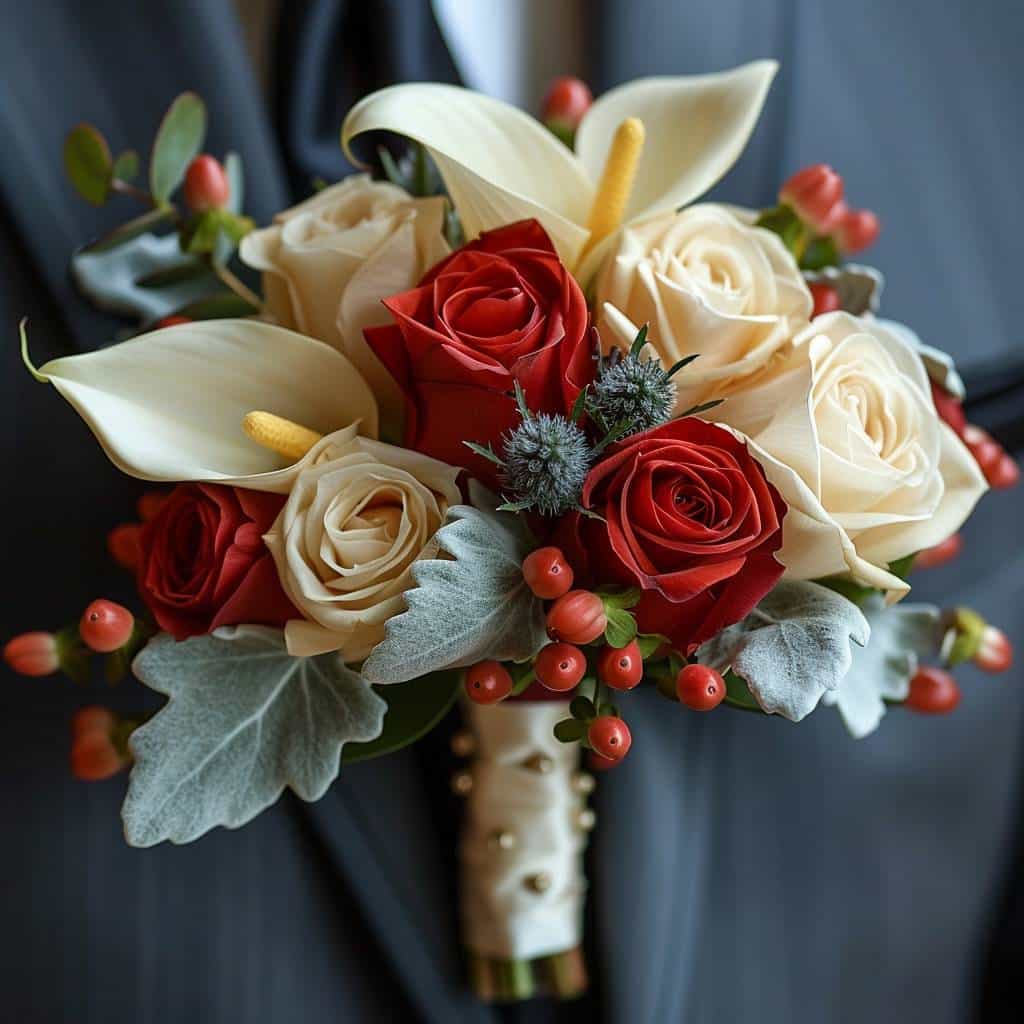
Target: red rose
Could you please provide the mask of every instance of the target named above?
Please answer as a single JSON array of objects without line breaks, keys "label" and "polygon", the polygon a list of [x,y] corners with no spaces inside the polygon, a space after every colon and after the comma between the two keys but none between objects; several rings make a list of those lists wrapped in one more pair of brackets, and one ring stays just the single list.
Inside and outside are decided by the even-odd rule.
[{"label": "red rose", "polygon": [[154,517],[142,526],[138,582],[141,595],[161,628],[180,640],[225,626],[244,623],[277,626],[300,616],[282,591],[272,557],[261,538],[272,524],[285,501],[284,497],[225,486],[201,483],[178,485]]},{"label": "red rose", "polygon": [[774,585],[784,571],[773,555],[782,542],[781,522],[787,508],[743,443],[725,429],[694,418],[679,419],[619,443],[588,473],[581,504],[603,516],[603,520],[572,513],[561,522],[557,538],[584,587],[614,584],[643,588],[644,594],[634,611],[641,632],[666,634],[677,649],[688,654],[727,625],[740,621]]},{"label": "red rose", "polygon": [[560,262],[551,241],[537,220],[527,220],[485,233],[434,267],[416,288],[383,301],[397,323],[365,330],[365,339],[404,391],[407,414],[404,445],[490,479],[495,468],[464,446],[464,440],[495,444],[502,433],[519,422],[514,401],[510,396],[516,379],[524,389],[531,410],[567,414],[581,389],[593,379],[595,346],[585,299],[578,284]]}]

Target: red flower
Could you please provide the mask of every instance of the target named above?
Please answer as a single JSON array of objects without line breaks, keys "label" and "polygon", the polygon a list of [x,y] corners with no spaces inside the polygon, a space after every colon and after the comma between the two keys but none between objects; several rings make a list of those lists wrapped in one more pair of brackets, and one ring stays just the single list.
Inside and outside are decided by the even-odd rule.
[{"label": "red flower", "polygon": [[689,653],[715,633],[746,616],[782,575],[783,567],[773,558],[782,541],[781,523],[787,508],[743,443],[725,429],[694,418],[684,418],[618,443],[587,477],[581,503],[604,517],[604,521],[572,512],[561,524],[556,538],[583,586],[618,584],[643,588],[644,594],[635,610],[640,631],[666,634],[678,650]]},{"label": "red flower", "polygon": [[519,423],[511,393],[516,379],[524,389],[530,408],[539,412],[568,413],[581,389],[593,379],[595,345],[583,292],[560,261],[548,236],[536,220],[527,220],[485,233],[431,269],[416,288],[384,300],[396,323],[365,330],[366,340],[405,393],[407,413],[404,445],[454,465],[465,467],[487,480],[493,479],[494,466],[468,450],[462,440],[496,443],[503,432]]},{"label": "red flower", "polygon": [[219,485],[199,483],[178,485],[154,517],[142,527],[138,582],[141,595],[161,628],[179,640],[209,632],[221,626],[245,623],[282,627],[287,620],[300,617],[283,592],[271,556],[262,539],[284,503],[284,497]]}]

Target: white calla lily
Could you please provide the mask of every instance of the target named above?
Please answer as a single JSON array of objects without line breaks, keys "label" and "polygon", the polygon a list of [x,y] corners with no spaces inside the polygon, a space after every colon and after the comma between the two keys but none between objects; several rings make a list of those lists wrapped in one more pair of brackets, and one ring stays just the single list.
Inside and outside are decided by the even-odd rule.
[{"label": "white calla lily", "polygon": [[35,372],[38,378],[53,384],[80,414],[117,468],[132,476],[151,481],[204,481],[238,485],[256,490],[287,493],[295,472],[280,456],[253,442],[243,431],[243,418],[251,410],[264,409],[305,424],[324,435],[358,421],[361,434],[377,437],[377,406],[369,387],[349,360],[331,347],[300,334],[254,320],[221,319],[164,328],[97,352],[52,360]]},{"label": "white calla lily", "polygon": [[353,161],[352,139],[368,131],[393,131],[423,144],[437,164],[469,239],[486,230],[526,218],[536,218],[548,232],[563,261],[584,281],[592,275],[612,236],[587,250],[590,233],[587,226],[595,193],[616,130],[625,119],[635,116],[645,124],[645,143],[624,217],[627,223],[692,202],[714,185],[734,165],[754,127],[778,64],[762,59],[725,72],[694,76],[644,78],[619,86],[596,100],[578,128],[575,155],[532,117],[506,103],[454,86],[431,83],[394,85],[367,96],[349,112],[342,129],[342,146]]}]

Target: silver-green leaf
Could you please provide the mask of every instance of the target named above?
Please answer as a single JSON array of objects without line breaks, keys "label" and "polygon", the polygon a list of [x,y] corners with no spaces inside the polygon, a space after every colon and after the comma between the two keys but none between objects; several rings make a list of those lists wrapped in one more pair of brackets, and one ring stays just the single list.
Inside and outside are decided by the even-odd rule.
[{"label": "silver-green leaf", "polygon": [[280,630],[244,625],[178,643],[166,634],[157,635],[137,657],[132,668],[142,682],[171,699],[159,713],[133,733],[130,743],[135,762],[122,814],[127,839],[133,846],[148,847],[167,839],[174,843],[191,842],[215,826],[240,827],[275,802],[287,786],[307,802],[319,799],[338,774],[342,747],[346,742],[371,740],[381,733],[385,704],[358,673],[346,667],[335,654],[301,659],[287,655]]},{"label": "silver-green leaf", "polygon": [[416,586],[405,594],[407,610],[388,620],[385,637],[363,664],[363,675],[374,684],[403,682],[442,669],[468,666],[482,659],[523,661],[533,656],[546,642],[543,603],[533,595],[524,580],[520,564],[536,544],[519,516],[496,511],[496,500],[473,482],[470,489],[474,505],[453,506],[437,536],[441,548],[449,557],[420,560],[411,569]]},{"label": "silver-green leaf", "polygon": [[697,660],[723,671],[729,667],[745,681],[764,712],[777,713],[794,722],[802,719],[816,707],[824,693],[837,689],[850,668],[853,656],[852,645],[867,645],[871,628],[858,606],[822,585],[804,581],[780,582],[744,620],[725,629],[697,650]]}]

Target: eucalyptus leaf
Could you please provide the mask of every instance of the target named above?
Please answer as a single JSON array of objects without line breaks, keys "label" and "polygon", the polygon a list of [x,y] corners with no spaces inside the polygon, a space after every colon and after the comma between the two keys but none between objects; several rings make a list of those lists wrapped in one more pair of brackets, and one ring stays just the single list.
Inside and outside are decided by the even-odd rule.
[{"label": "eucalyptus leaf", "polygon": [[80,123],[69,132],[65,139],[63,151],[64,168],[68,177],[78,193],[91,204],[102,207],[109,195],[113,164],[109,147],[103,135],[92,124]]},{"label": "eucalyptus leaf", "polygon": [[112,177],[124,182],[131,182],[138,176],[140,163],[138,153],[133,150],[126,150],[119,154],[113,164]]},{"label": "eucalyptus leaf", "polygon": [[408,609],[387,621],[385,639],[373,649],[363,666],[364,675],[373,683],[399,683],[442,669],[467,666],[485,658],[503,661],[526,661],[546,643],[544,604],[532,594],[524,579],[520,564],[537,544],[519,517],[498,514],[494,497],[472,480],[469,491],[474,504],[453,507],[437,536],[441,550],[449,556],[422,560],[411,567],[415,586],[404,594]]},{"label": "eucalyptus leaf", "polygon": [[697,650],[697,661],[724,672],[729,668],[744,680],[764,712],[777,713],[798,722],[816,707],[824,692],[836,690],[849,670],[853,658],[852,645],[865,646],[871,631],[867,620],[857,605],[829,588],[806,581],[786,581],[777,585],[743,621],[727,627]]},{"label": "eucalyptus leaf", "polygon": [[175,99],[164,116],[153,145],[150,164],[150,189],[153,196],[158,202],[165,203],[180,184],[190,163],[199,154],[206,132],[206,107],[201,98],[193,92],[184,92]]},{"label": "eucalyptus leaf", "polygon": [[837,689],[826,692],[822,703],[837,707],[852,735],[860,739],[875,730],[885,712],[885,701],[903,701],[909,693],[909,682],[917,670],[920,657],[937,654],[941,642],[940,611],[933,605],[901,603],[887,607],[882,596],[875,594],[864,603],[862,610],[870,626],[870,639],[866,646],[854,651],[852,665]]},{"label": "eucalyptus leaf", "polygon": [[429,732],[445,715],[454,704],[460,688],[461,674],[457,670],[436,673],[395,685],[374,687],[374,691],[387,704],[382,731],[379,736],[370,741],[345,744],[342,756],[343,764],[353,763],[394,752],[414,742]]},{"label": "eucalyptus leaf", "polygon": [[369,741],[380,734],[386,705],[359,674],[344,665],[336,654],[297,659],[287,654],[281,631],[245,625],[178,643],[166,634],[157,635],[136,658],[132,669],[142,682],[170,698],[159,713],[133,733],[130,744],[135,761],[122,815],[129,844],[145,847],[165,841],[189,843],[216,826],[240,827],[276,801],[287,785],[304,801],[318,800],[338,774],[342,746],[351,741]]},{"label": "eucalyptus leaf", "polygon": [[[81,250],[73,255],[71,262],[72,275],[79,289],[100,309],[148,322],[169,315],[209,295],[220,285],[212,276],[192,274],[196,269],[196,259],[181,252],[176,235],[158,236],[146,232],[111,250]],[[184,275],[175,281],[167,280],[173,275]],[[153,285],[154,280],[161,282],[158,287]]]}]

